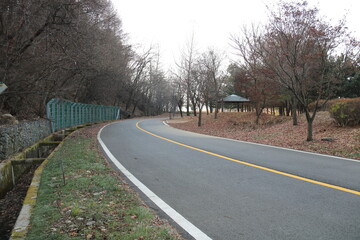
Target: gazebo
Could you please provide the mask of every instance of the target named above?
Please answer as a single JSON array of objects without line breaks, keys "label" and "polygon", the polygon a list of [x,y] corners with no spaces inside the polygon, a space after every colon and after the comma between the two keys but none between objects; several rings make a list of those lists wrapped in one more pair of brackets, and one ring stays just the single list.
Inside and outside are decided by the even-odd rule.
[{"label": "gazebo", "polygon": [[226,97],[221,100],[222,106],[222,112],[224,112],[224,104],[228,104],[229,103],[233,104],[237,104],[237,111],[240,112],[240,103],[242,104],[241,106],[242,112],[243,110],[244,103],[249,103],[250,101],[249,99],[233,94],[232,94]]}]

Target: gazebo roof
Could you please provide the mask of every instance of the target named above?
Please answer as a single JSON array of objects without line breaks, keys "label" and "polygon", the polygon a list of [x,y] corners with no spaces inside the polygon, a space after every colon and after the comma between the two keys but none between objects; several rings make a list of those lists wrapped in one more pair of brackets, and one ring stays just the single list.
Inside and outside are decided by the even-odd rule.
[{"label": "gazebo roof", "polygon": [[250,100],[246,98],[233,94],[228,96],[224,98],[223,97],[223,102],[228,103],[237,103],[250,102]]}]

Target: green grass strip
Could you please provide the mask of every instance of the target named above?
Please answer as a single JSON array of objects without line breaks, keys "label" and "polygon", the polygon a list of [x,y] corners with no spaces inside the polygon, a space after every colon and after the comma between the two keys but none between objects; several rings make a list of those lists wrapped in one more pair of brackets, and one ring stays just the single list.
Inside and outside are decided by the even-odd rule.
[{"label": "green grass strip", "polygon": [[[26,239],[47,239],[161,239],[180,239],[177,233],[164,221],[155,216],[153,212],[141,202],[136,194],[118,177],[117,173],[106,164],[98,152],[94,140],[79,135],[74,137],[68,137],[61,148],[55,153],[46,166],[42,174],[38,198],[31,219],[31,227]],[[61,165],[63,165],[66,184],[64,185]]]}]

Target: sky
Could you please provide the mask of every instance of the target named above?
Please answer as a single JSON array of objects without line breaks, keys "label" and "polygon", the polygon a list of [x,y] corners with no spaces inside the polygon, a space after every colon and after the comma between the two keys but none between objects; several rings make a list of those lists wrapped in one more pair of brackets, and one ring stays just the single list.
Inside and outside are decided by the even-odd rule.
[{"label": "sky", "polygon": [[[224,54],[226,64],[236,59],[234,50],[231,46],[230,35],[240,35],[242,26],[265,22],[267,17],[266,10],[266,5],[274,4],[275,0],[112,0],[114,6],[117,11],[122,22],[124,32],[128,34],[128,43],[138,47],[139,51],[152,47],[159,48],[160,58],[164,70],[175,67],[175,62],[179,62],[181,52],[193,35],[196,49],[200,52],[205,51],[209,48],[212,48],[219,52]],[[316,5],[320,10],[320,15],[325,17],[330,21],[338,21],[347,13],[347,25],[350,31],[354,32],[353,35],[360,39],[360,0],[307,0],[311,6]]]}]

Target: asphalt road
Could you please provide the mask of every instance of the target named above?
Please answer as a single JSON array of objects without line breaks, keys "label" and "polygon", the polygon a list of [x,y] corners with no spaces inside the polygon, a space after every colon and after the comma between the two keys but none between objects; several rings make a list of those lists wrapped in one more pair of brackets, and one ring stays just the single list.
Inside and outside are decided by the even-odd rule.
[{"label": "asphalt road", "polygon": [[[360,239],[360,162],[338,158],[282,149],[196,134],[175,129],[164,125],[160,119],[122,121],[109,125],[102,130],[100,138],[113,155],[118,159],[125,168],[164,201],[212,239],[292,239]],[[135,124],[140,121],[139,128]]]}]

